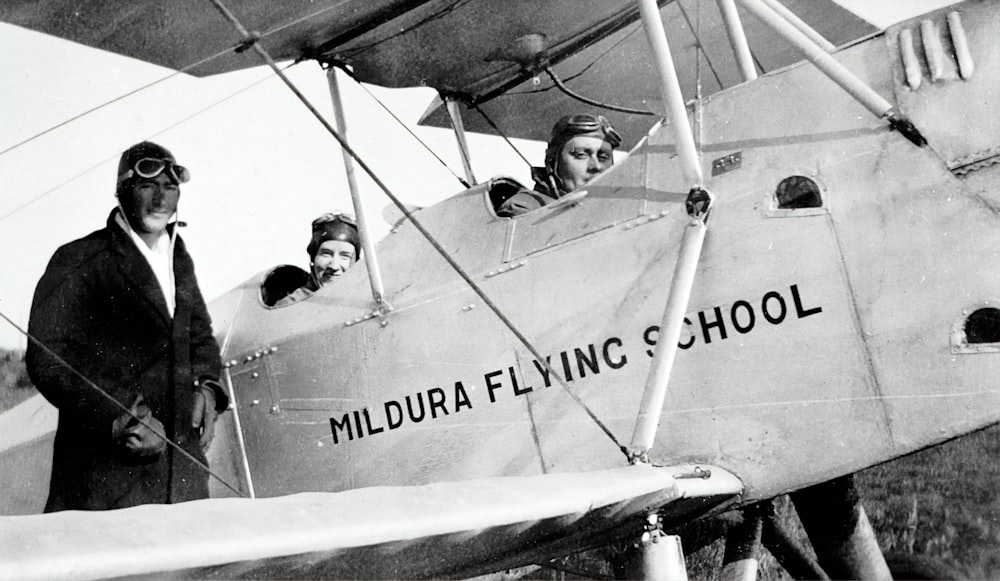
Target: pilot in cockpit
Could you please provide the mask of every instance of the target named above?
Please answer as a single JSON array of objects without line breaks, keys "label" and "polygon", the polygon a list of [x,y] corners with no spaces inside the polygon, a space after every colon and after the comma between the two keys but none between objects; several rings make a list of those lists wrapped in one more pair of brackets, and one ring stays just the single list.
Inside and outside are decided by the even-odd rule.
[{"label": "pilot in cockpit", "polygon": [[265,297],[265,304],[275,307],[282,307],[304,299],[335,278],[343,274],[357,261],[360,254],[360,238],[356,220],[352,215],[343,213],[326,213],[313,220],[311,237],[306,249],[310,258],[310,269],[303,283],[290,292],[275,290],[280,284],[279,278],[289,279],[287,272],[276,272],[280,269],[292,269],[306,275],[302,270],[295,267],[280,267],[270,274],[265,284],[274,287],[262,289],[270,298]]},{"label": "pilot in cockpit", "polygon": [[345,273],[357,260],[360,253],[360,241],[356,220],[352,215],[341,213],[327,213],[312,221],[312,235],[307,250],[310,256],[311,278],[311,290],[316,290],[336,277]]},{"label": "pilot in cockpit", "polygon": [[560,118],[553,127],[545,154],[545,166],[532,168],[532,177],[536,182],[533,190],[523,189],[504,201],[496,210],[498,217],[514,217],[549,204],[584,184],[596,175],[613,164],[613,150],[621,144],[621,138],[605,117],[586,114],[579,114]]}]

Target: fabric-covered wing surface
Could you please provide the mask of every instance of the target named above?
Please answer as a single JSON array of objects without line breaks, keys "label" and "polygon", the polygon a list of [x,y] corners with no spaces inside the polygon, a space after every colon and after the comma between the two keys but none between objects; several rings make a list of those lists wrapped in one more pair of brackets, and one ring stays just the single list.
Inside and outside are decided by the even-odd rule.
[{"label": "fabric-covered wing surface", "polygon": [[123,510],[90,513],[77,511],[30,516],[0,517],[0,579],[86,579],[173,572],[200,578],[266,577],[299,578],[409,578],[477,574],[532,562],[595,542],[631,518],[663,506],[667,522],[674,523],[701,515],[742,492],[739,480],[722,469],[707,467],[712,476],[690,478],[699,474],[693,466],[664,467],[628,466],[599,472],[498,478],[410,487],[367,488],[339,493],[306,493],[267,499],[213,499],[173,505],[149,505]]},{"label": "fabric-covered wing surface", "polygon": [[[634,115],[598,108],[570,99],[544,74],[539,75],[537,86],[532,78],[523,78],[516,84],[507,83],[507,90],[478,106],[507,136],[546,141],[553,122],[561,116],[581,112],[606,115],[623,137],[622,148],[631,149],[666,111],[660,95],[659,83],[640,21],[632,20],[629,24],[589,45],[553,66],[560,79],[573,91],[599,102],[625,108],[652,111],[656,116]],[[662,6],[661,15],[684,98],[693,100],[699,93],[705,97],[742,82],[716,2],[681,0]],[[876,32],[874,27],[829,0],[781,0],[783,4],[835,45],[839,46]],[[741,20],[759,73],[772,71],[803,60],[793,48],[755,18],[741,10]],[[480,112],[463,108],[463,122],[467,132],[496,133]],[[445,107],[439,107],[426,114],[421,124],[443,127],[451,127]],[[478,93],[470,93],[478,99],[483,96]]]},{"label": "fabric-covered wing surface", "polygon": [[[429,86],[449,90],[465,90],[499,74],[504,81],[519,73],[519,66],[486,59],[499,47],[521,35],[537,31],[548,35],[552,47],[564,48],[600,37],[609,27],[622,26],[637,13],[632,0],[506,0],[501,3],[484,0],[288,0],[277,4],[264,0],[222,0],[249,31],[259,34],[261,43],[276,60],[317,58],[341,60],[355,67],[362,81],[393,87]],[[13,0],[0,4],[0,20],[91,46],[197,75],[211,75],[263,64],[251,51],[216,56],[243,41],[208,0],[177,0],[167,3],[145,0],[118,1],[96,0],[84,3],[73,0]]]},{"label": "fabric-covered wing surface", "polygon": [[[278,60],[316,59],[348,65],[360,81],[391,87],[427,86],[485,104],[484,110],[508,136],[545,140],[552,121],[565,113],[592,108],[573,101],[555,90],[548,79],[536,86],[521,64],[510,61],[510,46],[525,35],[544,35],[545,56],[571,88],[601,102],[662,113],[658,86],[633,0],[286,0],[277,4],[265,0],[222,0],[247,28],[259,35],[261,45]],[[262,65],[254,51],[233,51],[242,40],[208,0],[132,0],[126,3],[107,0],[11,0],[0,4],[0,20],[197,75],[208,75]],[[660,0],[661,12],[685,96],[693,98],[698,81],[704,96],[739,82],[729,43],[715,2]],[[837,45],[874,32],[874,28],[829,0],[785,0],[785,5]],[[754,57],[760,68],[767,72],[800,60],[794,51],[749,15],[742,16]],[[625,148],[636,143],[656,118],[605,112],[625,137]],[[493,133],[479,114],[468,114],[465,125],[470,132]],[[427,120],[430,125],[446,125],[446,116],[441,110]]]},{"label": "fabric-covered wing surface", "polygon": [[[84,2],[73,0],[11,0],[0,3],[0,20],[97,48],[200,76],[221,73],[263,65],[252,51],[237,53],[232,51],[242,40],[209,0],[173,0],[166,2],[155,0],[95,0]],[[260,35],[264,46],[276,60],[298,59],[313,46],[318,46],[332,38],[348,39],[364,34],[379,23],[390,20],[425,2],[411,0],[284,0],[280,2],[265,0],[224,0],[224,4],[252,31]]]}]

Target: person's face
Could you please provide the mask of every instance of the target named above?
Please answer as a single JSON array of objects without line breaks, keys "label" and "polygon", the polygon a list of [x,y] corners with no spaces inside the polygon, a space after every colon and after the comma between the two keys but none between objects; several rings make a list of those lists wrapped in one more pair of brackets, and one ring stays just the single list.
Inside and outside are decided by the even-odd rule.
[{"label": "person's face", "polygon": [[327,240],[320,245],[313,259],[312,268],[315,279],[322,285],[327,283],[334,277],[341,275],[355,263],[356,257],[354,246],[350,243],[338,240]]},{"label": "person's face", "polygon": [[165,230],[169,220],[176,211],[180,193],[179,185],[168,176],[168,172],[164,172],[154,178],[146,179],[141,179],[132,185],[131,190],[120,194],[120,202],[131,227],[139,234],[157,234]]},{"label": "person's face", "polygon": [[598,137],[592,136],[575,136],[565,143],[558,157],[556,167],[557,174],[562,180],[569,192],[586,183],[595,175],[613,164],[613,150],[610,143]]}]

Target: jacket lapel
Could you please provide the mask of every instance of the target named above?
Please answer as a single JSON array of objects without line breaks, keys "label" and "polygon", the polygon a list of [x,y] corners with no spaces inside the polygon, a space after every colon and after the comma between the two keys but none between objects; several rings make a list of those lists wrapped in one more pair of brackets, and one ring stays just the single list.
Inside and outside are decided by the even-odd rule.
[{"label": "jacket lapel", "polygon": [[119,270],[125,280],[130,283],[136,293],[144,298],[158,314],[165,326],[169,328],[173,324],[169,313],[163,291],[150,266],[145,258],[128,235],[115,220],[114,211],[108,221],[107,227],[110,233],[112,249],[120,259],[116,261]]}]

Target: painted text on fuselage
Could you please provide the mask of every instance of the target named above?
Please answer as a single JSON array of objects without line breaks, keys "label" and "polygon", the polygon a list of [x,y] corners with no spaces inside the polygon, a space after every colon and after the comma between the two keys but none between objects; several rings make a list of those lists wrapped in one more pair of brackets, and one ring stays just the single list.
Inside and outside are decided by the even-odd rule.
[{"label": "painted text on fuselage", "polygon": [[[451,389],[437,387],[387,400],[379,406],[349,411],[330,419],[333,442],[337,444],[395,430],[410,424],[414,425],[458,414],[482,406],[496,404],[505,399],[521,397],[540,389],[545,389],[564,381],[571,382],[624,368],[630,361],[625,340],[613,335],[597,342],[564,350],[554,355],[546,355],[543,360],[533,359],[520,365],[509,365],[483,373],[482,378],[485,393],[475,390],[476,382],[455,381]],[[681,350],[688,350],[702,344],[724,341],[733,336],[748,334],[762,325],[776,326],[793,319],[804,319],[824,312],[821,306],[806,306],[798,285],[792,284],[786,292],[768,291],[757,300],[736,300],[729,308],[709,307],[684,318],[685,329],[677,345]],[[659,333],[659,325],[650,325],[643,330],[641,339],[647,357],[653,357]]]}]

